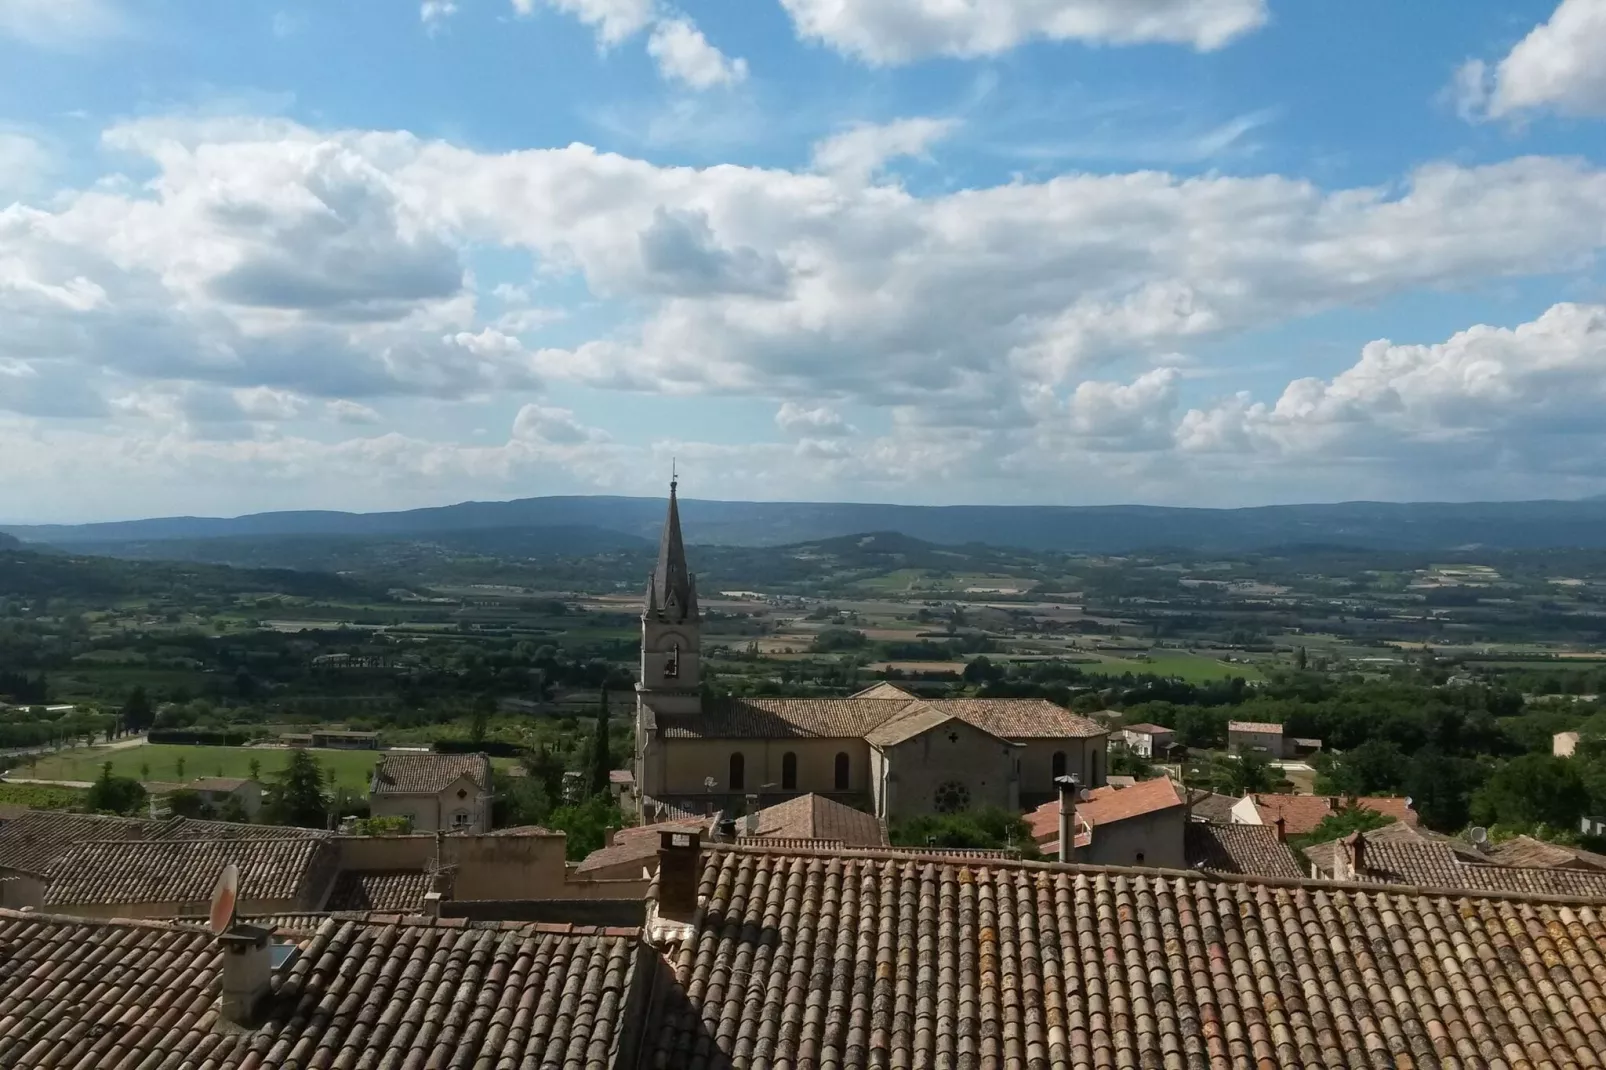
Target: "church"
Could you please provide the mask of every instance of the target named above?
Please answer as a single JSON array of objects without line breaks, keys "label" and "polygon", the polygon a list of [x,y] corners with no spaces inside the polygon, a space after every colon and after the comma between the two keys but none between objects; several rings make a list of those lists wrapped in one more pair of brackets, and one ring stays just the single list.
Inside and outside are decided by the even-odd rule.
[{"label": "church", "polygon": [[695,580],[687,562],[673,481],[657,559],[646,591],[641,621],[640,677],[637,686],[635,780],[644,816],[662,807],[704,812],[713,809],[738,810],[750,795],[767,805],[805,793],[822,794],[889,819],[991,806],[1019,811],[1056,797],[1055,777],[1074,774],[1089,789],[1105,783],[1108,733],[1100,724],[1043,699],[924,699],[885,682],[848,697],[831,698],[705,698],[701,690],[700,651],[701,618]]}]

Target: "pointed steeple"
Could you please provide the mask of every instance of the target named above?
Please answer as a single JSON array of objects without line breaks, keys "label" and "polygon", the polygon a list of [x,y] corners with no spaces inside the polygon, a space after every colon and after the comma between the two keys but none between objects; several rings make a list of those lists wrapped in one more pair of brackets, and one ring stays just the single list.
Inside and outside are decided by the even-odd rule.
[{"label": "pointed steeple", "polygon": [[672,478],[667,518],[662,532],[657,563],[650,582],[644,613],[659,620],[674,623],[699,620],[694,577],[687,564],[680,523],[677,498],[678,478]]}]

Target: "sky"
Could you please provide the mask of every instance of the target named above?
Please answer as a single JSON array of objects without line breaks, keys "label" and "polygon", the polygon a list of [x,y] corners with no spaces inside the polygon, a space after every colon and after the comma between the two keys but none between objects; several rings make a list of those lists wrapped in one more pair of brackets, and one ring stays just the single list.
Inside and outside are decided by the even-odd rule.
[{"label": "sky", "polygon": [[555,494],[662,494],[673,462],[689,497],[726,499],[964,503],[1246,505],[1311,501],[1571,498],[1606,493],[1606,0],[401,0],[0,0],[0,521],[61,522],[302,508],[373,510]]}]

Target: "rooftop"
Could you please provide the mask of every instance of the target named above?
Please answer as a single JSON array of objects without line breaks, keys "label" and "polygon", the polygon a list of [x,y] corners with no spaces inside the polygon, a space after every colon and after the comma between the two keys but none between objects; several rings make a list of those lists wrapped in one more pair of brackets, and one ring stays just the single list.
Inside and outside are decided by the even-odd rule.
[{"label": "rooftop", "polygon": [[1268,826],[1201,822],[1190,822],[1185,828],[1184,843],[1188,867],[1221,873],[1296,879],[1305,876],[1291,848],[1277,837],[1276,830]]},{"label": "rooftop", "polygon": [[1141,723],[1137,724],[1125,726],[1125,731],[1133,732],[1152,735],[1163,734],[1171,734],[1174,730],[1162,726],[1150,723]]},{"label": "rooftop", "polygon": [[1371,810],[1408,825],[1416,825],[1418,818],[1414,811],[1408,808],[1406,799],[1395,797],[1359,797],[1349,800],[1334,796],[1299,795],[1295,794],[1255,794],[1253,798],[1262,824],[1273,825],[1280,816],[1284,819],[1286,836],[1306,835],[1314,831],[1328,815],[1341,811],[1351,801],[1358,808]]},{"label": "rooftop", "polygon": [[482,753],[466,754],[405,754],[389,753],[378,763],[371,785],[371,793],[380,795],[399,794],[435,794],[446,789],[463,777],[467,777],[483,790],[490,786],[490,764],[488,756]]},{"label": "rooftop", "polygon": [[[1122,788],[1106,785],[1083,792],[1076,808],[1077,817],[1093,828],[1183,805],[1183,800],[1175,785],[1168,777],[1160,776]],[[1040,806],[1025,817],[1034,839],[1041,844],[1050,841],[1057,841],[1060,804],[1057,798]]]},{"label": "rooftop", "polygon": [[1447,896],[1420,889],[1015,862],[903,857],[881,852],[788,852],[734,848],[708,849],[701,860],[700,910],[687,926],[654,918],[649,927],[676,980],[653,1039],[653,1066],[695,1069],[773,1066],[1226,1067],[1572,1066],[1606,1047],[1606,1022],[1595,972],[1606,951],[1598,908],[1556,900],[1481,894]]},{"label": "rooftop", "polygon": [[339,875],[325,905],[327,911],[392,911],[417,912],[422,910],[425,896],[431,889],[431,875],[420,870],[345,871]]},{"label": "rooftop", "polygon": [[1557,867],[1517,867],[1469,863],[1447,844],[1436,842],[1369,841],[1365,844],[1361,866],[1354,868],[1353,879],[1365,882],[1417,884],[1465,891],[1498,891],[1545,896],[1575,896],[1606,902],[1606,871]]},{"label": "rooftop", "polygon": [[700,714],[672,714],[654,711],[655,721],[666,738],[866,738],[896,717],[918,713],[956,717],[982,730],[1007,739],[1096,737],[1107,733],[1107,728],[1044,699],[977,699],[919,700],[895,689],[875,688],[847,698],[771,698],[723,697],[706,702]]},{"label": "rooftop", "polygon": [[193,780],[184,786],[196,791],[231,792],[253,782],[252,778],[226,777],[206,777]]},{"label": "rooftop", "polygon": [[849,847],[885,846],[887,842],[886,832],[879,820],[874,816],[823,796],[810,793],[758,811],[758,831],[749,835],[742,820],[738,818],[738,831],[744,836],[806,840],[832,840]]},{"label": "rooftop", "polygon": [[307,898],[319,876],[333,866],[329,841],[319,839],[174,839],[135,841],[122,840],[81,842],[70,847],[54,864],[45,898],[46,906],[210,902],[220,872],[229,862],[239,866],[239,900],[246,903]]},{"label": "rooftop", "polygon": [[1233,732],[1267,734],[1283,734],[1284,726],[1278,723],[1266,722],[1228,721],[1227,730]]},{"label": "rooftop", "polygon": [[259,1028],[232,1032],[217,1028],[220,956],[213,934],[190,925],[77,919],[0,910],[0,946],[6,950],[0,973],[0,1066],[95,1070],[147,1067],[181,1070],[241,1070],[268,1067],[526,1066],[570,1070],[612,1066],[619,1055],[621,1010],[628,998],[637,938],[632,931],[527,925],[503,930],[452,925],[384,924],[325,919],[276,982]]}]

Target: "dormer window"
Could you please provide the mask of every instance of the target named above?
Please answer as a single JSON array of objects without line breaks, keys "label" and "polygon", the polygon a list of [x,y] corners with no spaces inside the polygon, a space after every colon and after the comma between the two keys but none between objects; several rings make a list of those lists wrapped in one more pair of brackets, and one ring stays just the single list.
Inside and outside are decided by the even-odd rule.
[{"label": "dormer window", "polygon": [[663,674],[665,678],[678,678],[679,660],[679,645],[671,643],[666,653]]}]

